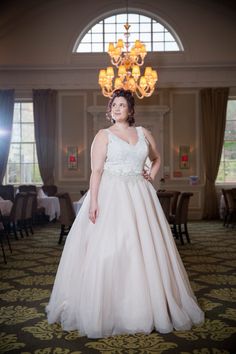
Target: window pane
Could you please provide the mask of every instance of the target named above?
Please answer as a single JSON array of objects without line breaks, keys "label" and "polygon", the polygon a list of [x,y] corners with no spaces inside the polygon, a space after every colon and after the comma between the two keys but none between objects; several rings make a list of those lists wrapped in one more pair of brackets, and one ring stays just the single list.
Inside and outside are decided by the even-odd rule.
[{"label": "window pane", "polygon": [[21,179],[23,182],[24,183],[33,183],[34,181],[34,164],[33,164],[26,163],[21,165]]},{"label": "window pane", "polygon": [[19,184],[21,183],[20,176],[20,164],[14,163],[9,163],[7,167],[7,176],[6,183],[13,184]]},{"label": "window pane", "polygon": [[106,32],[105,37],[105,42],[113,42],[114,43],[116,39],[115,38],[114,34],[107,34]]},{"label": "window pane", "polygon": [[140,22],[150,23],[151,21],[152,20],[148,17],[141,15],[140,16]]},{"label": "window pane", "polygon": [[129,36],[129,40],[130,44],[132,41],[133,43],[137,40],[138,40],[140,36],[139,35],[138,33],[131,33],[130,38]]},{"label": "window pane", "polygon": [[33,116],[33,107],[32,103],[22,103],[21,106],[21,121],[24,122],[32,122],[34,121]]},{"label": "window pane", "polygon": [[129,31],[131,34],[136,32],[139,33],[140,32],[140,28],[139,24],[132,24]]},{"label": "window pane", "polygon": [[38,160],[37,153],[36,144],[34,144],[34,161],[37,165],[38,162]]},{"label": "window pane", "polygon": [[12,139],[11,137],[12,142],[20,142],[21,138],[21,134],[20,129],[21,125],[19,123],[15,124],[13,122],[12,135]]},{"label": "window pane", "polygon": [[103,51],[103,43],[92,43],[92,51],[95,52],[99,52]]},{"label": "window pane", "polygon": [[224,144],[224,155],[226,160],[231,159],[229,160],[233,159],[236,159],[236,141],[234,142],[225,141]]},{"label": "window pane", "polygon": [[125,27],[124,29],[125,22],[123,23],[121,23],[117,24],[117,28],[116,31],[118,32],[125,33],[126,31]]},{"label": "window pane", "polygon": [[218,173],[217,182],[223,182],[225,181],[224,166],[224,162],[221,162],[220,165]]},{"label": "window pane", "polygon": [[227,109],[227,120],[236,120],[236,100],[228,100]]},{"label": "window pane", "polygon": [[103,40],[103,34],[101,33],[97,34],[93,34],[92,37],[92,42],[96,42],[97,43],[101,42],[102,44]]},{"label": "window pane", "polygon": [[115,16],[111,16],[107,18],[103,21],[106,23],[115,23]]},{"label": "window pane", "polygon": [[78,46],[77,53],[78,51],[81,52],[91,52],[91,44],[85,43],[80,43],[79,48]]},{"label": "window pane", "polygon": [[96,25],[92,27],[92,33],[102,33],[103,31],[103,25],[99,23],[100,24],[96,24]]},{"label": "window pane", "polygon": [[[139,21],[139,15],[137,14],[128,14],[128,21],[130,24],[133,23],[138,23]],[[133,28],[133,25],[132,26]]]},{"label": "window pane", "polygon": [[90,43],[91,41],[91,33],[87,33],[83,38],[81,42],[82,43]]},{"label": "window pane", "polygon": [[8,161],[10,163],[20,163],[20,144],[11,144],[10,149],[10,151]]},{"label": "window pane", "polygon": [[22,144],[21,151],[21,162],[24,163],[33,163],[34,161],[34,144]]},{"label": "window pane", "polygon": [[40,183],[41,181],[41,177],[38,164],[36,164],[33,166],[34,174],[34,179],[35,183]]},{"label": "window pane", "polygon": [[147,51],[151,51],[151,43],[150,42],[146,42],[145,45],[146,45],[146,49]]},{"label": "window pane", "polygon": [[153,23],[153,31],[156,32],[163,32],[164,30],[164,26],[159,23]]},{"label": "window pane", "polygon": [[140,40],[145,43],[146,42],[150,42],[151,40],[151,33],[140,33]]},{"label": "window pane", "polygon": [[118,39],[123,39],[124,43],[125,41],[124,31],[122,32],[117,32],[115,35],[116,40],[115,38],[116,42]]},{"label": "window pane", "polygon": [[20,103],[15,103],[14,106],[14,122],[20,122]]},{"label": "window pane", "polygon": [[174,42],[175,41],[173,37],[170,33],[165,33],[165,40],[168,41],[173,41]]},{"label": "window pane", "polygon": [[[108,32],[115,33],[116,31],[116,27],[115,23],[113,24],[105,24],[105,33],[110,33]],[[100,32],[102,32],[101,30]]]},{"label": "window pane", "polygon": [[155,42],[153,44],[153,50],[156,51],[164,51],[164,43],[162,42],[159,43]]},{"label": "window pane", "polygon": [[225,182],[235,182],[236,180],[236,161],[227,161],[229,162],[225,162]]},{"label": "window pane", "polygon": [[34,133],[34,125],[32,124],[22,124],[22,142],[31,142],[35,140]]},{"label": "window pane", "polygon": [[168,51],[175,51],[179,48],[177,48],[177,44],[172,42],[165,42],[165,50]]},{"label": "window pane", "polygon": [[146,23],[141,23],[140,26],[140,32],[150,32],[151,34],[151,24],[149,23],[150,24]]},{"label": "window pane", "polygon": [[[228,120],[226,123],[225,136],[225,140],[236,140],[236,118],[235,116],[235,120]],[[236,109],[235,110],[236,112]]]},{"label": "window pane", "polygon": [[127,15],[125,14],[118,14],[120,15],[116,15],[117,23],[120,23],[125,24],[127,19]]},{"label": "window pane", "polygon": [[153,41],[162,42],[164,41],[164,33],[153,33]]}]

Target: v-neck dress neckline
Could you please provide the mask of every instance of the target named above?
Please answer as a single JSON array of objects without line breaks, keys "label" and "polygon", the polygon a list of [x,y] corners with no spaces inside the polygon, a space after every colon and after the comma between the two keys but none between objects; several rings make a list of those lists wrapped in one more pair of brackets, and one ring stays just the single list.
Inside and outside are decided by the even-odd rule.
[{"label": "v-neck dress neckline", "polygon": [[112,132],[109,128],[107,129],[109,133],[110,133],[118,139],[122,141],[130,146],[136,146],[138,143],[140,139],[139,131],[138,128],[140,127],[135,127],[137,136],[137,142],[134,144],[130,143],[125,140],[121,138],[117,135]]}]

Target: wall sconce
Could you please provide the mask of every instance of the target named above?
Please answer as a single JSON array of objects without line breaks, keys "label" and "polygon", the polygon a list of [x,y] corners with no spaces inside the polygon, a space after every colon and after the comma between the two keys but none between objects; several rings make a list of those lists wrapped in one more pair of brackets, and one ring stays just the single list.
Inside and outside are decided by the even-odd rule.
[{"label": "wall sconce", "polygon": [[70,170],[77,170],[78,168],[78,147],[76,146],[68,146],[67,149],[67,168]]},{"label": "wall sconce", "polygon": [[180,169],[189,169],[190,167],[190,146],[188,145],[181,145],[179,148],[179,165]]}]

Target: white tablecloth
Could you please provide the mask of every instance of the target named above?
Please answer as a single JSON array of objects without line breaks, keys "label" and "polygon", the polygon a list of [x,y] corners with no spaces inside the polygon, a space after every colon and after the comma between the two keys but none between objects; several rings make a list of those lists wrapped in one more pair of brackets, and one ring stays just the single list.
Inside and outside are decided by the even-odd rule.
[{"label": "white tablecloth", "polygon": [[12,201],[8,200],[1,199],[0,202],[0,208],[2,215],[9,215],[13,204]]},{"label": "white tablecloth", "polygon": [[77,201],[73,202],[73,204],[76,215],[78,214],[80,209],[87,194],[87,192]]},{"label": "white tablecloth", "polygon": [[45,209],[45,213],[48,217],[49,215],[49,220],[51,221],[56,218],[57,219],[59,218],[60,214],[60,208],[59,199],[56,197],[37,197],[38,203],[38,207],[44,207]]}]

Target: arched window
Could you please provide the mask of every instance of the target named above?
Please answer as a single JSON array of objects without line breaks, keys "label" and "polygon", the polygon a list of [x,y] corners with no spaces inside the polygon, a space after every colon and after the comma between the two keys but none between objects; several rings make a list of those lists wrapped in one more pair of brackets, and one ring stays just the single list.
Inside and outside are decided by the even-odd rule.
[{"label": "arched window", "polygon": [[[129,41],[131,47],[137,39],[143,42],[146,46],[147,51],[156,51],[160,52],[173,51],[183,51],[183,47],[180,40],[178,38],[177,34],[172,30],[162,23],[148,16],[135,13],[128,13],[128,22],[131,26],[129,32],[130,32]],[[106,52],[108,48],[109,42],[117,42],[118,39],[124,39],[124,35],[125,31],[124,26],[127,20],[127,13],[121,13],[103,19],[91,27],[86,33],[82,33],[80,37],[77,40],[73,51],[79,53]]]}]

